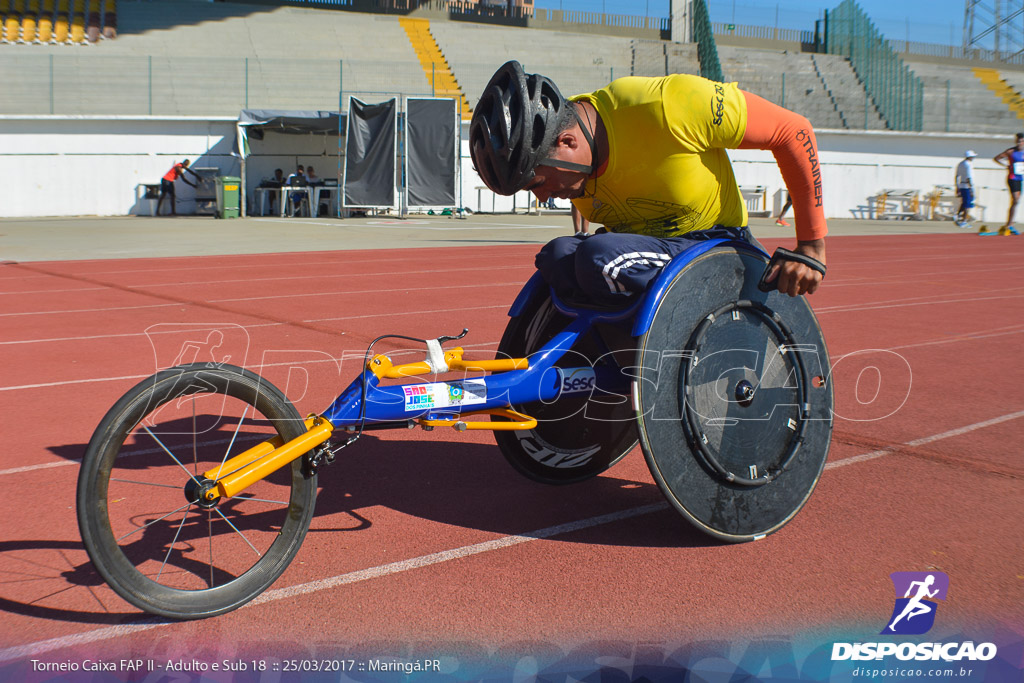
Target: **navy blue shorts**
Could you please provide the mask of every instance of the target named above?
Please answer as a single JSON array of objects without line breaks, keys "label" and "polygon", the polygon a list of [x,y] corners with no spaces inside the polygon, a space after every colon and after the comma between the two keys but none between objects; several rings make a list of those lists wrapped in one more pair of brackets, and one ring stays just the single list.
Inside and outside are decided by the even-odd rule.
[{"label": "navy blue shorts", "polygon": [[753,241],[746,228],[715,227],[709,230],[691,232],[679,237],[663,238],[624,233],[601,233],[588,236],[565,236],[556,238],[545,245],[537,255],[535,263],[543,278],[564,301],[614,307],[621,307],[632,303],[635,294],[642,293],[665,265],[674,257],[697,242],[720,237]]},{"label": "navy blue shorts", "polygon": [[957,191],[961,200],[961,209],[970,209],[974,207],[974,194],[972,188],[958,188]]}]

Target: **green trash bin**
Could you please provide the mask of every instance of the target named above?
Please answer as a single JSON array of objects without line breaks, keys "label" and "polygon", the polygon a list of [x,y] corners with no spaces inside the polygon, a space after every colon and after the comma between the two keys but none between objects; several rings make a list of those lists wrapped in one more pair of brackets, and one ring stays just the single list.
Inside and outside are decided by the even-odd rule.
[{"label": "green trash bin", "polygon": [[218,218],[236,218],[240,217],[240,188],[241,180],[239,177],[227,176],[221,176],[216,179],[216,190],[217,212],[216,214]]}]

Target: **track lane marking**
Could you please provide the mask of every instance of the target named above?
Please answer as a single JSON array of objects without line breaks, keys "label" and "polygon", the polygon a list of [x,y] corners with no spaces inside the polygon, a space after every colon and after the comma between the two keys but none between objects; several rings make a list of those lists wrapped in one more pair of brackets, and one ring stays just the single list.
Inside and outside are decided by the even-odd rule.
[{"label": "track lane marking", "polygon": [[[1018,334],[1024,334],[1024,324],[990,330],[979,334],[967,333],[952,337],[930,340],[880,349],[890,351],[907,349],[968,341],[973,341]],[[142,379],[150,375],[132,375],[116,377],[91,378],[44,383],[0,387],[0,392],[99,382],[116,381],[131,379]],[[145,333],[127,333],[123,334],[11,341],[0,342],[0,346],[18,344],[42,343],[125,337],[143,337]],[[282,323],[261,323],[238,326],[244,329],[252,329],[285,325]],[[470,345],[463,345],[463,348],[475,348],[493,345],[497,342],[487,342]],[[425,313],[442,313],[474,309],[459,308],[461,309],[442,309]],[[859,351],[846,353],[833,357],[833,365],[843,358]],[[209,327],[196,327],[194,331],[208,331],[218,329],[214,324]],[[324,362],[320,360],[310,360],[295,363],[299,365]],[[412,313],[395,313],[385,315],[408,315]],[[379,317],[386,314],[381,314],[367,317]],[[280,364],[275,364],[261,367],[272,367]],[[165,334],[175,334],[175,330]],[[340,320],[349,318],[342,318],[329,320]],[[315,322],[311,320],[302,322]]]},{"label": "track lane marking", "polygon": [[[239,609],[312,593],[336,587],[383,577],[547,538],[669,509],[669,502],[661,502],[515,535],[511,535],[479,543],[420,556],[401,561],[282,588],[267,591]],[[8,648],[0,650],[0,663],[36,656],[57,650],[125,636],[181,622],[146,617],[142,622],[112,626]],[[907,442],[901,445],[914,447],[957,436],[1024,416],[1024,410],[1012,413],[926,437]],[[876,459],[892,453],[891,449],[882,449],[826,464],[826,470]]]}]

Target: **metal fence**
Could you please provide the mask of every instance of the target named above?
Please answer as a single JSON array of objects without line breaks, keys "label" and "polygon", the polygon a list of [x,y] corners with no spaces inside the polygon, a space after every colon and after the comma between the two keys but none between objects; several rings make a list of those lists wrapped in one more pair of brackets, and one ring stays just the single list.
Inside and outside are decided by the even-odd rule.
[{"label": "metal fence", "polygon": [[852,66],[878,110],[891,129],[921,131],[923,124],[923,83],[903,62],[889,41],[884,38],[860,7],[852,0],[844,0],[827,18],[826,44],[828,53],[848,57]]},{"label": "metal fence", "polygon": [[721,68],[708,11],[705,0],[693,0],[692,6],[693,28],[694,40],[697,44],[697,52],[700,65],[701,76],[716,81],[725,81]]},{"label": "metal fence", "polygon": [[814,31],[808,30],[778,28],[770,26],[747,25],[718,22],[712,22],[713,33],[717,36],[731,36],[747,38],[806,43],[813,44],[815,38]]},{"label": "metal fence", "polygon": [[[0,115],[236,116],[242,108],[336,111],[347,107],[349,93],[361,98],[366,94],[385,93],[433,97],[436,93],[430,74],[434,72],[416,61],[269,59],[152,56],[58,55],[24,55],[0,53]],[[566,93],[589,92],[630,73],[628,68],[599,64],[589,66],[537,63],[530,67],[553,78]],[[455,73],[472,106],[493,72],[493,65],[466,65]],[[447,65],[436,65],[438,74]]]}]

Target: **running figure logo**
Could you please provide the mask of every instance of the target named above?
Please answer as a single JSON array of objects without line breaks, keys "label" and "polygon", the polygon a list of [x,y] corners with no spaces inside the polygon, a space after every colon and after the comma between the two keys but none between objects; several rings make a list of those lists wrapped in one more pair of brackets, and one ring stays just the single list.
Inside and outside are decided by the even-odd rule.
[{"label": "running figure logo", "polygon": [[892,614],[886,627],[880,634],[896,634],[909,635],[924,634],[933,627],[937,605],[934,599],[945,600],[949,585],[949,578],[945,573],[933,571],[931,572],[896,572],[890,575],[897,596]]}]

